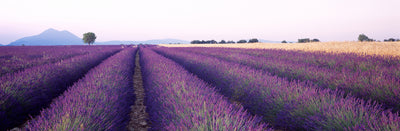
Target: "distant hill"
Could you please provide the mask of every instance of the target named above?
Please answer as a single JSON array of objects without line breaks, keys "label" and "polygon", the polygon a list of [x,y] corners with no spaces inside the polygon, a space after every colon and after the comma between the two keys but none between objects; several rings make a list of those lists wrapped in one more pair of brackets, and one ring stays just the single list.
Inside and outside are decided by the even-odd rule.
[{"label": "distant hill", "polygon": [[153,39],[155,40],[139,41],[114,41],[98,42],[93,43],[96,45],[112,45],[129,44],[165,44],[174,43],[187,44],[191,43],[189,41],[174,39]]},{"label": "distant hill", "polygon": [[189,41],[174,39],[155,39],[155,40],[139,41],[140,43],[147,44],[169,44],[172,43],[170,44],[178,43],[183,44],[187,44],[191,43]]},{"label": "distant hill", "polygon": [[[24,45],[28,46],[47,45],[85,45],[85,43],[83,43],[82,39],[71,33],[67,31],[59,31],[51,28],[43,32],[38,35],[26,37],[17,40],[9,44],[8,46],[19,46]],[[94,45],[111,45],[130,44],[162,44],[177,43],[186,44],[190,42],[188,41],[181,40],[175,39],[154,39],[156,40],[138,41],[113,41],[99,42],[95,42]]]},{"label": "distant hill", "polygon": [[19,39],[9,44],[11,46],[15,46],[28,45],[26,46],[35,45],[82,45],[84,44],[82,40],[82,39],[71,33],[67,31],[59,31],[51,28],[43,32],[38,35],[26,37]]},{"label": "distant hill", "polygon": [[269,40],[259,39],[258,38],[259,42],[264,43],[281,43],[281,41],[275,41]]},{"label": "distant hill", "polygon": [[104,42],[96,42],[92,45],[113,45],[128,44],[132,44],[135,42],[133,41],[108,41]]},{"label": "distant hill", "polygon": [[[258,40],[262,43],[280,43],[283,41],[276,41],[266,40],[260,39]],[[287,41],[288,43],[292,42],[293,43],[297,43],[294,41]]]}]

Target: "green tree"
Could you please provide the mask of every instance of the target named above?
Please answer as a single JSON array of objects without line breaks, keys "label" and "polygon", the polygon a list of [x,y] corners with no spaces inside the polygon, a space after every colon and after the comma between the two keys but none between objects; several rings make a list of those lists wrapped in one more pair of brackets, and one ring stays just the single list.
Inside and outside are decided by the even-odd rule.
[{"label": "green tree", "polygon": [[320,40],[315,38],[310,41],[312,42],[320,42]]},{"label": "green tree", "polygon": [[298,43],[309,43],[311,41],[310,38],[305,38],[301,39],[298,39]]},{"label": "green tree", "polygon": [[191,41],[191,44],[199,44],[203,43],[199,40],[195,40]]},{"label": "green tree", "polygon": [[258,39],[254,38],[252,39],[251,39],[247,42],[250,43],[258,43],[260,41]]},{"label": "green tree", "polygon": [[91,43],[92,45],[95,41],[96,37],[95,33],[91,32],[86,32],[88,33],[83,34],[83,39],[84,43],[86,43],[90,46]]},{"label": "green tree", "polygon": [[365,41],[373,41],[373,40],[369,38],[369,37],[364,34],[360,34],[358,37],[358,40],[362,42]]},{"label": "green tree", "polygon": [[245,40],[240,40],[236,43],[247,43],[247,41]]},{"label": "green tree", "polygon": [[208,40],[207,43],[212,44],[217,44],[218,42],[214,40]]},{"label": "green tree", "polygon": [[400,41],[400,39],[388,38],[390,39],[385,39],[384,42],[393,42]]},{"label": "green tree", "polygon": [[236,42],[231,40],[231,41],[226,42],[231,44],[233,43],[237,43]]},{"label": "green tree", "polygon": [[286,42],[288,41],[284,40],[280,43],[288,43]]}]

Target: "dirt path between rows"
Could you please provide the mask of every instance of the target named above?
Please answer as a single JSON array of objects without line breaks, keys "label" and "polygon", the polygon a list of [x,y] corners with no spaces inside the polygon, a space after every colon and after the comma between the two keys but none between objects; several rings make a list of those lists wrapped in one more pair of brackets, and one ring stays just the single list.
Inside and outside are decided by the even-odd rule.
[{"label": "dirt path between rows", "polygon": [[148,121],[148,115],[146,111],[146,105],[145,107],[144,102],[145,92],[143,86],[143,80],[141,74],[141,69],[139,61],[139,53],[136,54],[135,62],[134,77],[133,75],[134,89],[136,98],[135,103],[132,107],[131,105],[131,113],[130,115],[131,119],[128,126],[128,130],[133,131],[147,131],[150,127]]}]

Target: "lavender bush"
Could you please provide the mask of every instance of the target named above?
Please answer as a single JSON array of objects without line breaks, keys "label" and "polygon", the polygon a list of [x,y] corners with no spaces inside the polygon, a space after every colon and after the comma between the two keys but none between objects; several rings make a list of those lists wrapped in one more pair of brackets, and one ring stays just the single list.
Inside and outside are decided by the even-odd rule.
[{"label": "lavender bush", "polygon": [[395,114],[389,111],[383,110],[379,104],[358,99],[349,96],[345,97],[340,91],[336,91],[315,88],[308,84],[294,81],[290,82],[284,79],[269,74],[251,67],[215,58],[197,54],[183,52],[176,49],[166,48],[152,48],[159,53],[181,64],[190,71],[196,74],[201,78],[214,85],[225,95],[234,100],[241,102],[250,112],[263,116],[264,120],[271,124],[278,129],[293,130],[395,130],[400,128],[400,118],[398,113]]},{"label": "lavender bush", "polygon": [[400,110],[400,58],[385,56],[387,57],[377,56],[358,56],[355,54],[337,54],[307,53],[299,51],[269,50],[245,50],[218,48],[182,48],[185,50],[202,54],[212,56],[233,62],[242,64],[266,71],[272,74],[292,80],[310,81],[322,88],[328,88],[334,90],[338,89],[345,92],[347,94],[366,100],[372,100],[383,104],[386,109],[393,109],[395,113]]},{"label": "lavender bush", "polygon": [[28,122],[27,126],[25,130],[119,130],[126,130],[126,127],[129,120],[130,106],[134,103],[133,80],[134,59],[136,48],[127,48],[119,53],[109,58],[96,67],[89,71],[84,77],[84,78],[78,81],[59,97],[53,101],[49,108],[43,110],[39,116]]},{"label": "lavender bush", "polygon": [[239,105],[230,104],[227,99],[215,92],[215,89],[191,74],[179,65],[168,59],[157,54],[149,49],[140,48],[141,64],[143,72],[145,89],[147,96],[146,101],[152,124],[152,130],[271,130],[264,124],[259,122],[261,120],[251,116]]},{"label": "lavender bush", "polygon": [[93,47],[95,51],[91,51],[91,53],[74,57],[64,61],[52,64],[47,64],[27,69],[21,72],[11,74],[7,74],[1,77],[0,78],[0,130],[8,129],[20,125],[27,119],[29,115],[33,116],[39,113],[40,109],[47,106],[51,101],[54,98],[66,90],[67,86],[78,80],[81,77],[91,68],[95,66],[108,57],[120,50],[115,48],[104,48],[100,51]]},{"label": "lavender bush", "polygon": [[8,73],[12,73],[24,70],[25,69],[37,66],[46,64],[59,62],[76,56],[87,54],[91,52],[97,52],[103,50],[110,50],[106,48],[121,48],[118,46],[97,46],[93,47],[83,46],[9,46],[5,47],[0,47],[0,77]]}]

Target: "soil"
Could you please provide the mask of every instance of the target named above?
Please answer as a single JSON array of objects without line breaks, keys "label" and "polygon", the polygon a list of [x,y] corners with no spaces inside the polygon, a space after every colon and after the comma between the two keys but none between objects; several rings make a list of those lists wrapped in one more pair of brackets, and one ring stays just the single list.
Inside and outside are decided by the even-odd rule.
[{"label": "soil", "polygon": [[149,117],[147,112],[146,111],[146,107],[144,103],[145,92],[144,89],[143,84],[143,80],[141,74],[141,69],[139,61],[139,53],[136,54],[135,63],[135,67],[133,79],[134,86],[133,86],[135,93],[136,98],[135,103],[131,108],[131,119],[128,126],[128,130],[133,131],[146,131],[150,128]]}]

